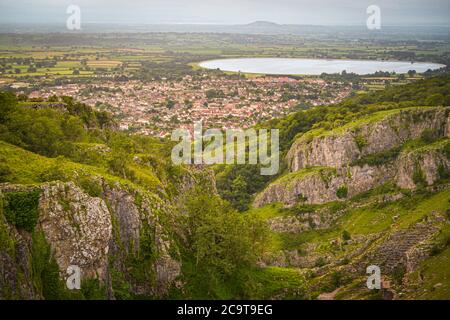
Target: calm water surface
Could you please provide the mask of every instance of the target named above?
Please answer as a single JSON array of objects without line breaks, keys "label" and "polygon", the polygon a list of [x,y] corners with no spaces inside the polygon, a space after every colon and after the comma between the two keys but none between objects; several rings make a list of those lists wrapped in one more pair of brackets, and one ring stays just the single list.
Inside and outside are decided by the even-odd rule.
[{"label": "calm water surface", "polygon": [[201,67],[209,69],[219,69],[223,71],[230,71],[248,73],[276,74],[287,75],[299,74],[304,75],[319,75],[323,73],[341,73],[343,70],[361,75],[366,74],[370,74],[379,71],[387,72],[406,73],[410,70],[414,70],[419,73],[425,72],[429,69],[434,70],[445,66],[444,65],[435,63],[421,62],[384,61],[366,60],[309,59],[279,58],[240,58],[236,59],[224,59],[205,61],[199,64]]}]

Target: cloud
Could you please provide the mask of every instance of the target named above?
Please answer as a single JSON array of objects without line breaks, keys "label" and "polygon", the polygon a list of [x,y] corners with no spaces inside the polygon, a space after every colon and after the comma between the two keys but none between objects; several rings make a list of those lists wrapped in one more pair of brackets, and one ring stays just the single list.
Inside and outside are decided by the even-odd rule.
[{"label": "cloud", "polygon": [[129,0],[125,1],[111,0],[2,0],[0,4],[0,21],[5,22],[63,22],[67,17],[65,10],[69,4],[76,4],[81,7],[83,20],[87,22],[132,23],[247,23],[257,20],[265,20],[288,24],[364,24],[367,17],[365,9],[372,4],[380,6],[382,13],[382,19],[385,24],[448,24],[450,13],[450,0],[292,0],[179,0]]}]

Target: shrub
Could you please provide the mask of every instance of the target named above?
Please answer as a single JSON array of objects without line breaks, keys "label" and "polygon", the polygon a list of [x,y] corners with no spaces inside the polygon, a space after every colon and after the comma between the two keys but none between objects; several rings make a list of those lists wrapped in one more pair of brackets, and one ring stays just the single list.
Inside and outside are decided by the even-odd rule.
[{"label": "shrub", "polygon": [[342,238],[345,242],[346,241],[351,239],[351,237],[350,233],[346,230],[345,229],[342,233]]},{"label": "shrub", "polygon": [[362,151],[362,150],[367,144],[367,142],[365,138],[361,135],[357,135],[356,137],[355,135],[355,139],[354,137],[356,143],[359,150]]},{"label": "shrub", "polygon": [[391,149],[368,155],[362,158],[352,162],[352,165],[362,166],[365,164],[367,164],[371,166],[377,166],[385,164],[390,162],[396,159],[399,154],[401,150],[401,147],[396,147]]},{"label": "shrub", "polygon": [[12,192],[6,194],[6,200],[5,215],[8,222],[20,228],[22,228],[29,232],[32,232],[38,220],[38,211],[39,199],[41,191],[38,189],[28,192]]},{"label": "shrub", "polygon": [[331,276],[331,285],[335,288],[337,288],[341,286],[342,285],[343,275],[339,272],[333,272]]},{"label": "shrub", "polygon": [[56,160],[54,164],[47,170],[41,173],[39,176],[40,181],[44,182],[55,181],[57,180],[62,181],[66,181],[67,179],[66,173],[64,171],[64,165],[65,159],[63,156],[59,156],[54,160]]},{"label": "shrub", "polygon": [[346,198],[348,194],[348,190],[347,186],[342,186],[338,188],[336,192],[336,196],[340,199]]},{"label": "shrub", "polygon": [[447,143],[444,148],[445,149],[443,149],[446,156],[449,161],[450,161],[450,143]]},{"label": "shrub", "polygon": [[437,138],[437,137],[434,131],[430,129],[425,129],[421,134],[421,140],[426,143],[430,143],[434,142]]},{"label": "shrub", "polygon": [[62,280],[60,279],[59,272],[59,268],[57,262],[52,254],[50,245],[48,244],[42,231],[37,231],[32,234],[31,260],[33,281],[39,290],[41,290],[43,297],[47,300],[51,300],[64,299],[68,298],[67,291]]},{"label": "shrub", "polygon": [[79,186],[88,194],[92,197],[100,197],[103,191],[102,186],[96,181],[92,178],[88,176],[80,176],[77,180]]},{"label": "shrub", "polygon": [[[0,163],[0,182],[6,182],[8,181],[7,177],[11,172],[10,168],[5,164],[4,163]],[[0,161],[2,160],[0,157]]]},{"label": "shrub", "polygon": [[402,264],[398,264],[393,270],[391,274],[393,279],[397,284],[401,284],[404,277],[406,273],[406,268]]},{"label": "shrub", "polygon": [[441,163],[438,167],[438,174],[439,178],[443,180],[448,179],[450,178],[450,170],[446,169],[444,165],[442,164]]},{"label": "shrub", "polygon": [[321,267],[327,264],[327,260],[326,262],[325,258],[321,257],[319,257],[315,262],[314,266],[317,267]]},{"label": "shrub", "polygon": [[426,185],[426,178],[423,172],[420,167],[421,166],[416,165],[413,174],[413,180],[414,184],[418,187],[422,187]]}]

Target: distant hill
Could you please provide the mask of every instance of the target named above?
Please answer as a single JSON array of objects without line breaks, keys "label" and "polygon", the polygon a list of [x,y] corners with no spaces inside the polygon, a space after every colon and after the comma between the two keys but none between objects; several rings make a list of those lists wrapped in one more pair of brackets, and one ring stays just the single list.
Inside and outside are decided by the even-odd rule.
[{"label": "distant hill", "polygon": [[245,26],[250,27],[279,27],[282,25],[273,22],[267,21],[257,21],[250,23],[245,25]]}]

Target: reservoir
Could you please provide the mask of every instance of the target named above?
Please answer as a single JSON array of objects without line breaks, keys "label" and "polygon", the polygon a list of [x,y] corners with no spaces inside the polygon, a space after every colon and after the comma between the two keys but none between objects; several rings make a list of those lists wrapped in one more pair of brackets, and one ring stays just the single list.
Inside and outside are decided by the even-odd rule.
[{"label": "reservoir", "polygon": [[225,71],[248,73],[287,75],[319,75],[323,73],[340,73],[345,70],[348,73],[355,73],[361,75],[374,73],[378,71],[402,73],[406,73],[410,70],[414,70],[418,73],[426,72],[429,69],[433,70],[445,67],[445,65],[435,63],[423,62],[387,61],[367,60],[351,60],[329,59],[314,59],[292,58],[238,58],[236,59],[223,59],[204,61],[199,64],[201,67],[209,69],[218,69]]}]

